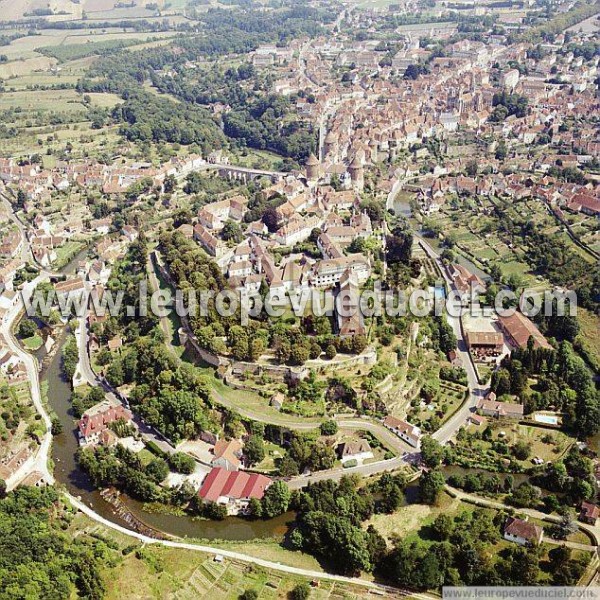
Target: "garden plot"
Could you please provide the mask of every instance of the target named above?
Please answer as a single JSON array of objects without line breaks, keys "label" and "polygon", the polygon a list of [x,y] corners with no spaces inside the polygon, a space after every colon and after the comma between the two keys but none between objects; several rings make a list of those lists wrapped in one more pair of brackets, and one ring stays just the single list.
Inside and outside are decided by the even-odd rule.
[{"label": "garden plot", "polygon": [[35,91],[7,92],[0,95],[0,110],[6,110],[12,108],[18,108],[25,112],[42,111],[63,112],[68,113],[79,112],[83,112],[84,108],[82,104],[82,96],[74,90],[47,90],[45,91],[37,90]]}]

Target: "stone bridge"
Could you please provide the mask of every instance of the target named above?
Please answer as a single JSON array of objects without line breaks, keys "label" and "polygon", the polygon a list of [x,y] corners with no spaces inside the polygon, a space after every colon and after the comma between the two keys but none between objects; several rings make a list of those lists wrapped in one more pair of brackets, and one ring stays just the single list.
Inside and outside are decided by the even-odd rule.
[{"label": "stone bridge", "polygon": [[240,180],[246,183],[252,180],[264,177],[270,178],[270,179],[274,184],[289,175],[289,173],[262,170],[230,165],[216,163],[214,164],[208,164],[204,166],[204,169],[209,170],[217,170],[219,175],[224,178]]}]

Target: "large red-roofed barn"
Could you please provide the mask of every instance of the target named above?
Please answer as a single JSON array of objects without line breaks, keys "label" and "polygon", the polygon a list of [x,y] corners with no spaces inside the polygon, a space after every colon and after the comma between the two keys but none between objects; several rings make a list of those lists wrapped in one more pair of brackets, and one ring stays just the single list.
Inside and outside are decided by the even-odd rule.
[{"label": "large red-roofed barn", "polygon": [[227,505],[229,514],[237,514],[245,511],[251,498],[262,499],[265,491],[273,481],[271,479],[261,474],[238,471],[230,471],[217,467],[211,470],[204,480],[199,492],[200,498],[207,502],[214,502]]},{"label": "large red-roofed barn", "polygon": [[103,432],[107,430],[110,424],[120,419],[130,423],[132,417],[132,413],[119,403],[106,400],[85,411],[79,422],[80,443],[83,445],[90,444],[96,444],[100,442],[100,437]]}]

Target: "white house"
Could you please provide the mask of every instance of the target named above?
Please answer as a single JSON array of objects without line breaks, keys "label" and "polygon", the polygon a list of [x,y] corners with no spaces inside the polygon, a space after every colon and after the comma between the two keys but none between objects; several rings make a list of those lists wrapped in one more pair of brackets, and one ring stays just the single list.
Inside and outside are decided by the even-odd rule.
[{"label": "white house", "polygon": [[504,530],[504,539],[525,546],[542,543],[544,532],[543,528],[515,517],[509,517],[506,522]]},{"label": "white house", "polygon": [[362,464],[365,460],[374,458],[374,456],[369,444],[368,441],[362,439],[356,441],[343,443],[338,447],[338,451],[342,465],[350,461],[355,460],[358,464]]},{"label": "white house", "polygon": [[419,446],[421,434],[421,430],[417,427],[407,422],[392,416],[387,416],[383,422],[384,426],[391,430],[403,440],[405,441],[415,448]]}]

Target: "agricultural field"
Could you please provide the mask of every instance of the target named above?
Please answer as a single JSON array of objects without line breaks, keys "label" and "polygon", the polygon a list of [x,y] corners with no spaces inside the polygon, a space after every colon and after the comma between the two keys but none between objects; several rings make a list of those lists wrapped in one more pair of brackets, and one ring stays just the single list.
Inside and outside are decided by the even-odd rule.
[{"label": "agricultural field", "polygon": [[407,348],[407,356],[400,360],[399,368],[394,373],[393,384],[385,400],[386,408],[389,413],[399,418],[406,419],[413,424],[422,428],[426,431],[436,431],[461,406],[465,398],[466,386],[461,384],[440,379],[440,371],[442,367],[448,368],[452,365],[439,353],[427,347],[427,333],[424,328],[424,333],[419,332],[416,343],[402,346]]},{"label": "agricultural field", "polygon": [[6,92],[0,95],[0,111],[7,110],[14,108],[19,108],[21,113],[26,112],[79,113],[83,114],[82,96],[74,90],[46,90],[42,91],[32,91]]},{"label": "agricultural field", "polygon": [[[81,19],[85,15],[90,19],[129,19],[153,17],[157,14],[157,10],[153,8],[147,8],[148,4],[154,5],[160,10],[166,10],[170,13],[175,13],[182,10],[189,4],[189,0],[176,0],[169,2],[158,0],[151,2],[147,0],[130,0],[120,3],[115,0],[53,0],[49,3],[45,0],[0,0],[1,21],[10,21],[29,17],[33,18],[42,16],[53,21],[69,21]],[[115,4],[121,4],[121,8],[115,8]]]},{"label": "agricultural field", "polygon": [[[182,600],[203,597],[237,599],[244,591],[252,589],[258,592],[260,598],[283,598],[299,583],[307,580],[301,577],[266,569],[226,558],[222,563],[215,561],[214,555],[198,552],[140,544],[134,539],[96,524],[81,514],[76,514],[68,530],[74,536],[83,532],[104,539],[121,551],[122,558],[117,560],[117,564],[103,572],[107,600],[122,598],[144,599],[172,597]],[[270,560],[287,561],[287,554],[293,557],[295,566],[316,571],[322,570],[316,561],[310,557],[297,552],[287,553],[278,547],[272,552],[270,543],[249,543],[223,544],[226,548]],[[364,589],[351,585],[323,580],[311,591],[311,597],[316,599],[332,597],[359,598],[364,596]]]},{"label": "agricultural field", "polygon": [[53,0],[51,4],[45,0],[0,0],[0,20],[7,21],[21,19],[25,17],[32,17],[44,15],[48,13],[48,7],[51,6],[51,12],[63,20],[69,20],[75,18],[81,18],[82,14],[82,8],[81,3],[70,0]]},{"label": "agricultural field", "polygon": [[281,157],[273,153],[266,151],[249,149],[241,153],[233,156],[231,160],[235,164],[246,167],[267,170],[277,169],[278,163],[281,163]]},{"label": "agricultural field", "polygon": [[[463,465],[464,461],[476,467],[485,465],[493,468],[503,461],[509,461],[523,469],[532,468],[534,458],[539,458],[546,462],[555,461],[562,457],[574,443],[573,439],[558,430],[549,430],[539,426],[519,424],[508,420],[487,420],[491,431],[491,436],[481,436],[481,428],[470,425],[463,435],[459,436],[455,450]],[[526,457],[522,458],[514,454],[513,449],[518,446],[527,448]]]},{"label": "agricultural field", "polygon": [[29,384],[25,382],[17,385],[8,386],[5,381],[0,380],[0,407],[2,415],[0,419],[0,438],[2,442],[0,446],[0,456],[4,456],[9,452],[21,447],[31,446],[35,443],[32,434],[43,435],[44,429],[43,423],[39,422],[35,419],[35,412],[32,405]]},{"label": "agricultural field", "polygon": [[[578,246],[569,236],[565,228],[542,202],[530,198],[519,201],[513,201],[495,197],[462,198],[452,197],[439,212],[427,218],[426,224],[440,232],[451,231],[449,238],[454,250],[471,261],[479,268],[487,272],[495,265],[499,267],[505,280],[511,278],[519,285],[542,291],[549,288],[549,284],[535,272],[528,258],[529,247],[519,234],[516,223],[526,222],[533,224],[537,231],[545,235],[558,235],[560,240],[564,242],[569,253],[592,266],[596,261],[590,254]],[[579,217],[572,220],[578,224],[586,242],[597,243],[597,233],[593,222]],[[500,210],[502,217],[501,221],[493,215],[496,209]]]},{"label": "agricultural field", "polygon": [[[118,135],[117,128],[106,128],[102,130],[92,129],[89,122],[82,122],[64,126],[52,126],[28,129],[21,133],[19,139],[1,140],[2,156],[29,154],[51,151],[62,151],[67,143],[75,144],[77,141],[76,156],[82,156],[86,153],[111,152],[120,145],[121,139]],[[43,159],[45,165],[47,158],[44,153]],[[49,160],[57,160],[51,156]]]},{"label": "agricultural field", "polygon": [[596,371],[600,370],[600,336],[597,335],[600,328],[600,317],[589,311],[580,307],[578,309],[577,318],[581,328],[580,333],[576,340],[582,347],[588,357],[588,362],[591,363]]},{"label": "agricultural field", "polygon": [[565,212],[564,215],[565,220],[569,225],[574,235],[583,243],[593,251],[600,253],[600,225],[597,218],[582,213],[576,214]]}]

